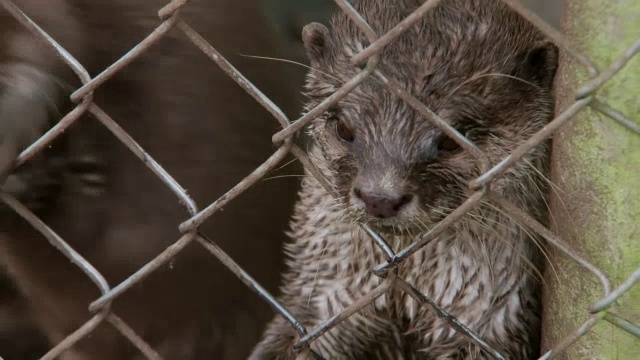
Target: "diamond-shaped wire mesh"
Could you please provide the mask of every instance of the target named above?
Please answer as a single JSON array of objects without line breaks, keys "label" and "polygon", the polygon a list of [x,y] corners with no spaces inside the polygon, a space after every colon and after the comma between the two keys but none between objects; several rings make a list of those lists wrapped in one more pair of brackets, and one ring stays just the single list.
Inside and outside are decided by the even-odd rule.
[{"label": "diamond-shaped wire mesh", "polygon": [[[616,288],[612,288],[608,275],[575,251],[564,241],[524,211],[489,189],[489,185],[530,150],[550,137],[588,107],[622,124],[640,136],[638,123],[626,118],[598,97],[598,90],[623,69],[628,62],[640,52],[640,39],[603,71],[598,71],[592,60],[574,47],[571,41],[514,0],[502,0],[535,25],[567,54],[585,67],[590,77],[577,92],[575,100],[567,107],[560,110],[554,120],[494,166],[490,166],[480,151],[471,144],[465,147],[476,159],[484,170],[482,175],[469,184],[476,191],[464,203],[430,231],[402,250],[395,252],[382,237],[364,225],[364,229],[387,256],[387,261],[373,270],[374,274],[385,278],[377,288],[316,328],[308,329],[246,273],[236,262],[211,240],[199,233],[198,226],[278,166],[290,152],[331,192],[331,186],[325,182],[305,153],[292,141],[292,137],[313,119],[327,110],[369,77],[374,77],[390,91],[395,93],[429,121],[452,137],[462,136],[376,67],[376,55],[403,32],[438,4],[439,0],[429,0],[390,31],[378,37],[371,32],[364,19],[345,1],[335,1],[368,37],[370,45],[351,59],[355,63],[367,63],[362,71],[319,105],[294,122],[289,121],[282,111],[236,69],[187,23],[180,18],[179,10],[189,4],[188,0],[174,0],[158,11],[159,25],[150,35],[98,76],[92,78],[75,59],[8,0],[1,0],[2,6],[30,31],[46,41],[78,76],[83,85],[70,96],[76,107],[62,118],[55,126],[19,155],[16,166],[30,159],[48,145],[85,112],[90,112],[132,152],[170,189],[187,208],[190,215],[179,227],[182,237],[151,261],[114,287],[109,287],[102,274],[28,209],[9,194],[0,193],[0,199],[28,222],[86,274],[100,291],[101,296],[90,304],[89,308],[95,315],[46,354],[42,359],[54,359],[104,322],[111,324],[149,359],[160,359],[159,355],[110,308],[111,303],[133,286],[167,263],[190,243],[196,242],[227,267],[243,282],[267,302],[296,329],[301,338],[295,347],[305,349],[316,339],[342,321],[365,307],[392,287],[406,292],[421,304],[432,309],[454,329],[497,358],[502,358],[499,352],[420,292],[411,284],[394,275],[393,269],[426,244],[437,239],[439,234],[463,216],[483,199],[488,199],[538,235],[593,276],[600,284],[603,297],[587,309],[580,325],[542,357],[546,359],[561,354],[603,319],[640,338],[640,327],[609,311],[615,302],[640,280],[640,267]],[[220,198],[201,210],[177,182],[105,112],[92,102],[92,92],[144,52],[175,26],[184,34],[183,40],[190,42],[205,54],[261,105],[268,110],[283,128],[271,138],[278,148],[271,157]]]}]

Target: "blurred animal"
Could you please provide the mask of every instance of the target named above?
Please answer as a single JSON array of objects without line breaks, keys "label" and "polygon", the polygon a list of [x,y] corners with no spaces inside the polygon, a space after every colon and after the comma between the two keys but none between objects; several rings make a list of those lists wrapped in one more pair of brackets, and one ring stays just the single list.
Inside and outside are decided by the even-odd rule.
[{"label": "blurred animal", "polygon": [[[67,129],[62,137],[16,170],[12,166],[17,155],[73,108],[67,97],[80,84],[73,72],[47,47],[4,10],[0,9],[0,180],[3,192],[13,195],[36,214],[103,274],[111,286],[117,285],[181,237],[177,226],[189,216],[174,194],[145,165],[88,113]],[[177,29],[172,29],[164,38],[94,91],[94,103],[108,114],[172,175],[202,208],[218,198],[259,165],[275,150],[269,138],[280,126],[263,108],[239,87]],[[116,299],[111,308],[165,359],[244,359],[271,313],[267,306],[199,244],[191,244],[172,261]],[[0,257],[20,295],[3,294],[5,307],[23,298],[40,329],[52,346],[80,327],[92,316],[87,306],[101,294],[96,287],[81,271],[8,207],[0,205]],[[247,58],[241,54],[290,58],[295,52],[276,30],[278,24],[268,23],[259,1],[194,0],[181,10],[181,16],[288,114],[297,114],[303,71],[290,65]],[[21,0],[14,3],[73,55],[94,77],[140,42],[160,23],[156,12],[168,1],[158,0],[105,1],[55,0]],[[281,270],[281,242],[296,183],[286,179],[260,182],[202,225],[200,230],[224,249],[250,274],[269,290],[274,290]],[[64,354],[62,359],[135,359],[141,354],[106,321]],[[0,341],[11,333],[0,327]]]}]

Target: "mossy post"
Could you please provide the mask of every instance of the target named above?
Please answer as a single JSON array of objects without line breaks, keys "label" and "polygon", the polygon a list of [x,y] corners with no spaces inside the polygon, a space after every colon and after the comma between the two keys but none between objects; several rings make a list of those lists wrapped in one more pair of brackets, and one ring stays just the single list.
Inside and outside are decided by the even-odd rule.
[{"label": "mossy post", "polygon": [[[640,267],[640,134],[588,106],[554,137],[551,180],[555,184],[551,190],[549,226],[579,254],[602,270],[610,280],[612,288],[616,288]],[[607,68],[640,38],[640,0],[568,0],[565,11],[564,32],[572,44],[594,61],[601,71]],[[588,310],[591,304],[603,296],[603,288],[592,273],[550,246],[549,254],[550,262],[546,270],[543,351],[547,351],[567,337],[592,315]],[[590,360],[608,359],[625,360],[640,360],[640,339],[601,318],[591,330],[568,349],[561,359]],[[636,54],[625,67],[596,92],[596,96],[640,127],[640,54]],[[589,79],[585,68],[568,54],[564,53],[557,81],[558,111],[562,111],[576,100],[576,91]],[[632,323],[640,324],[640,284],[636,284],[616,301],[610,310]]]}]

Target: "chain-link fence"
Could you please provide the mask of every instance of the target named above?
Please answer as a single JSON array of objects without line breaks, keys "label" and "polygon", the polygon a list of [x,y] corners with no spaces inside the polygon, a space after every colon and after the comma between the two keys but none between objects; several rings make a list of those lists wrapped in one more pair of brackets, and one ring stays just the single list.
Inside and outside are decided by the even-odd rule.
[{"label": "chain-link fence", "polygon": [[[387,261],[372,270],[375,275],[385,278],[380,286],[316,328],[308,329],[264,289],[215,243],[199,232],[200,225],[279,165],[288,154],[293,154],[332,194],[332,189],[306,155],[293,141],[293,137],[313,119],[327,111],[342,98],[368,78],[373,77],[449,136],[461,136],[411,95],[376,68],[377,54],[425,14],[438,4],[439,0],[429,0],[386,34],[375,34],[363,19],[347,1],[336,1],[341,10],[345,12],[367,36],[370,45],[351,59],[354,64],[363,64],[362,71],[316,107],[296,121],[290,121],[277,106],[239,72],[186,22],[180,18],[180,9],[190,4],[188,0],[172,1],[158,11],[159,25],[146,39],[96,77],[91,78],[80,63],[8,0],[1,0],[2,6],[30,31],[50,45],[82,81],[82,86],[72,93],[71,100],[77,105],[49,131],[19,155],[16,166],[25,163],[49,144],[84,113],[89,112],[94,116],[141,160],[140,166],[148,166],[188,209],[189,217],[179,227],[182,237],[151,261],[114,287],[110,287],[101,273],[20,202],[7,193],[0,194],[2,201],[32,225],[71,261],[79,267],[101,292],[101,296],[90,304],[89,309],[96,315],[45,354],[44,359],[54,359],[92,332],[99,324],[106,322],[115,328],[149,359],[160,359],[158,353],[121,318],[111,310],[111,303],[138,283],[167,263],[190,243],[196,242],[212,255],[211,261],[220,261],[245,284],[291,324],[300,337],[295,347],[303,350],[330,329],[365,307],[382,294],[393,288],[406,292],[418,302],[431,309],[454,329],[497,359],[505,358],[498,351],[402,278],[393,276],[392,270],[429,242],[437,241],[438,235],[461,218],[482,200],[488,199],[544,239],[553,247],[571,259],[600,283],[602,298],[593,304],[573,332],[565,334],[542,358],[547,359],[561,354],[603,319],[636,337],[640,337],[640,327],[609,311],[616,301],[640,280],[640,268],[615,288],[606,274],[531,216],[490,189],[490,184],[532,149],[549,138],[587,107],[625,126],[640,136],[639,125],[608,106],[597,92],[640,51],[640,39],[603,70],[597,69],[592,60],[576,48],[571,41],[514,0],[502,0],[536,26],[569,56],[578,61],[589,72],[589,78],[576,93],[576,98],[567,106],[558,110],[556,118],[495,166],[486,163],[480,150],[471,145],[466,147],[486,171],[468,184],[474,192],[464,203],[428,232],[406,248],[396,251],[379,235],[364,225],[364,229],[387,257]],[[148,49],[175,26],[185,35],[184,41],[191,41],[261,105],[269,111],[283,128],[271,138],[278,148],[271,157],[225,194],[201,210],[179,184],[106,113],[92,102],[92,92]]]}]

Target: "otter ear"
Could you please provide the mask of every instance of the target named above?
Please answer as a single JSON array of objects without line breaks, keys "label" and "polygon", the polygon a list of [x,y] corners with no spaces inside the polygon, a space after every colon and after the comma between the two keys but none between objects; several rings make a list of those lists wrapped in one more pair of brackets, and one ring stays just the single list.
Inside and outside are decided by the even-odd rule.
[{"label": "otter ear", "polygon": [[549,89],[552,87],[558,64],[559,51],[556,45],[548,41],[544,41],[536,44],[525,53],[524,60],[521,64],[518,75],[523,79],[534,82],[544,88]]},{"label": "otter ear", "polygon": [[327,64],[333,44],[329,30],[322,24],[315,22],[307,25],[303,28],[302,37],[305,48],[312,67],[317,68],[325,67],[322,65]]}]

